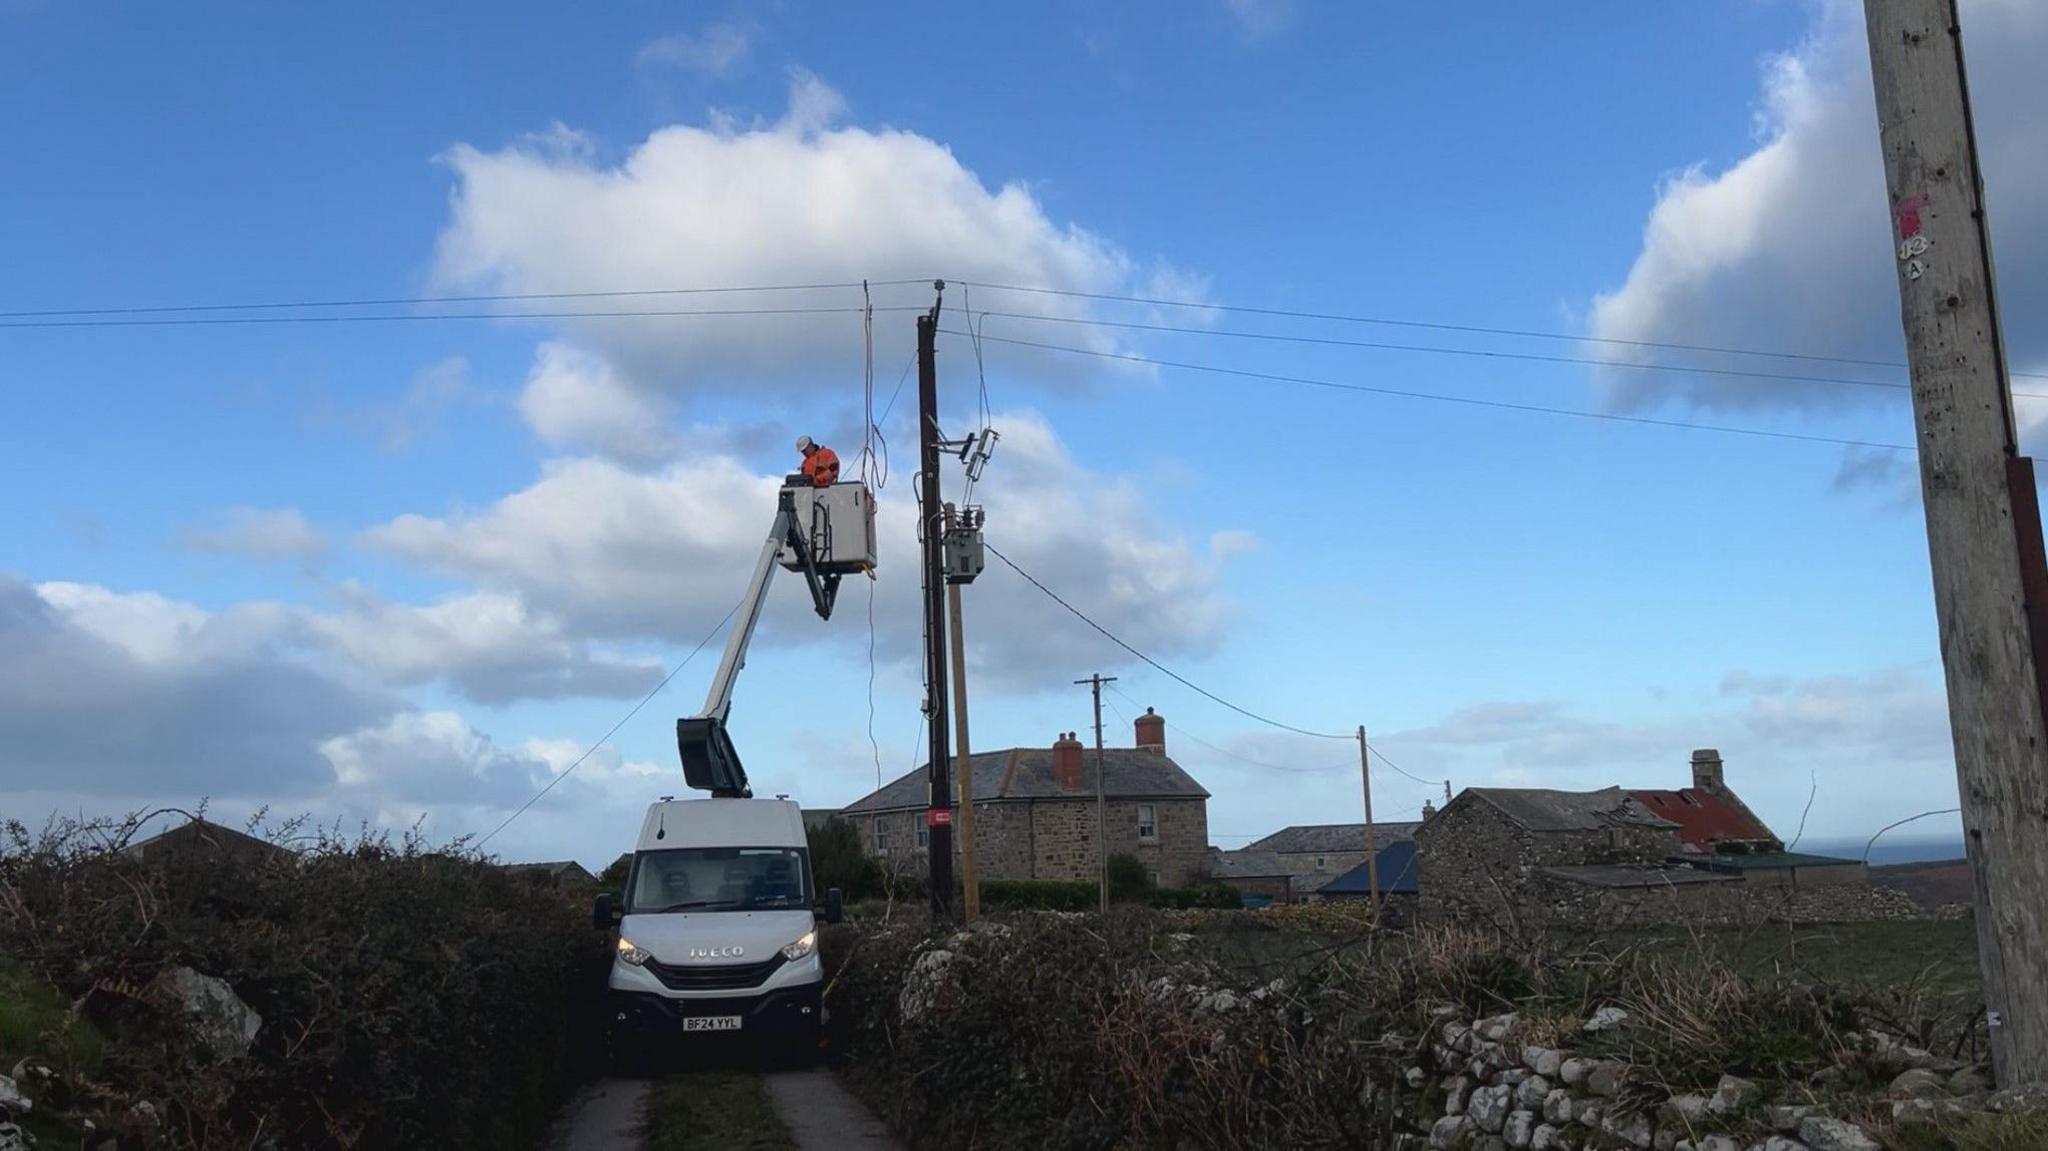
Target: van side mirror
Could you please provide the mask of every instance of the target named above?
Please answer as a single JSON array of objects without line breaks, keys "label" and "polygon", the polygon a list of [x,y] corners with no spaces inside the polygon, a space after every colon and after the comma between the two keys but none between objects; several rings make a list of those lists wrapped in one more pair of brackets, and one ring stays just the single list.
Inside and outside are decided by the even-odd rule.
[{"label": "van side mirror", "polygon": [[603,892],[595,897],[592,912],[592,926],[599,930],[608,930],[616,926],[622,917],[615,906],[613,893]]},{"label": "van side mirror", "polygon": [[844,915],[844,905],[843,892],[839,887],[828,888],[825,894],[824,909],[824,919],[827,924],[837,924],[843,921]]}]

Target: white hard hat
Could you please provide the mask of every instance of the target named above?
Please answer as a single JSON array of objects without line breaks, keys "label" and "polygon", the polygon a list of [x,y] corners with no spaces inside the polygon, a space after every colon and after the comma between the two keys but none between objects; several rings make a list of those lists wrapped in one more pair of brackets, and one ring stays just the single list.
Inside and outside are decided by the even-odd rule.
[{"label": "white hard hat", "polygon": [[800,452],[808,452],[813,446],[813,441],[809,436],[806,435],[797,437],[795,448]]}]

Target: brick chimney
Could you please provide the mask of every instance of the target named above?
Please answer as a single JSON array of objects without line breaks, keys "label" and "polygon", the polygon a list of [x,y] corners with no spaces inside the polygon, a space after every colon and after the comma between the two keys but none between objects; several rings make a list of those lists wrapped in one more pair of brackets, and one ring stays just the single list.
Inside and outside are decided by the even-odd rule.
[{"label": "brick chimney", "polygon": [[1422,821],[1426,821],[1436,814],[1437,810],[1431,801],[1426,800],[1422,806],[1421,811],[1421,817]]},{"label": "brick chimney", "polygon": [[1084,746],[1072,732],[1061,734],[1052,746],[1052,768],[1056,786],[1063,791],[1078,791],[1084,787]]},{"label": "brick chimney", "polygon": [[1693,788],[1712,794],[1720,794],[1724,789],[1724,779],[1723,762],[1717,749],[1705,748],[1693,750],[1691,758]]},{"label": "brick chimney", "polygon": [[1149,706],[1144,714],[1135,720],[1135,745],[1138,750],[1152,751],[1165,754],[1165,720]]}]

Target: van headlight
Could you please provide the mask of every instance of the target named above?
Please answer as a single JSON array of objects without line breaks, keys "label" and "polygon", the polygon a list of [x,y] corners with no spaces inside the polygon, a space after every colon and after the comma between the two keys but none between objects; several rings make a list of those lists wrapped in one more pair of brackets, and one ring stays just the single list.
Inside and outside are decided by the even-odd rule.
[{"label": "van headlight", "polygon": [[785,960],[794,961],[804,959],[814,953],[816,946],[816,933],[813,929],[780,949]]},{"label": "van headlight", "polygon": [[621,935],[617,945],[617,956],[620,961],[635,966],[641,966],[653,957],[651,952],[637,945]]}]

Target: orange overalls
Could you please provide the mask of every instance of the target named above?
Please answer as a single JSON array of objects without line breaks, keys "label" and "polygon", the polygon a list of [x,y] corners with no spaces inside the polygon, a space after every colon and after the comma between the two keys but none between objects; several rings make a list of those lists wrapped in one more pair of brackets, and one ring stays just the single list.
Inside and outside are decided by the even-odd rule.
[{"label": "orange overalls", "polygon": [[805,457],[801,466],[801,473],[810,479],[815,487],[827,487],[837,482],[840,472],[840,461],[832,449],[822,446],[815,446]]}]

